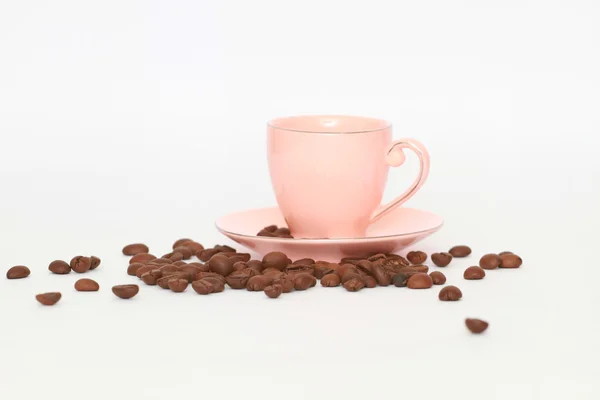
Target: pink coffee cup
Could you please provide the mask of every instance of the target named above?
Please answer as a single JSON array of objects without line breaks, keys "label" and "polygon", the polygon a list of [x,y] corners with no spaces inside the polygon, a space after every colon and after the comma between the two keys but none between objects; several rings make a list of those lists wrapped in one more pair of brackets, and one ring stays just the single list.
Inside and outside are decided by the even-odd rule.
[{"label": "pink coffee cup", "polygon": [[[301,238],[349,238],[364,237],[369,225],[406,201],[415,194],[427,178],[429,169],[429,155],[423,145],[412,139],[392,140],[391,124],[383,120],[352,116],[316,115],[279,118],[268,122],[267,143],[270,174],[278,205],[294,237]],[[401,166],[405,159],[403,148],[412,149],[420,160],[420,173],[407,191],[386,205],[380,206],[390,166]]]}]

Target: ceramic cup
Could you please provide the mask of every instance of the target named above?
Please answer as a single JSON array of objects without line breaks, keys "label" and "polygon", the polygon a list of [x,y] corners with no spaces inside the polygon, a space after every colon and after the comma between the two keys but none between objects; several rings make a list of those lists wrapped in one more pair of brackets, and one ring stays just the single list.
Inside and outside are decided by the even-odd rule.
[{"label": "ceramic cup", "polygon": [[[429,170],[429,155],[424,146],[414,139],[404,139],[393,141],[391,124],[383,120],[353,116],[318,115],[314,116],[297,116],[274,119],[268,123],[267,145],[270,174],[278,205],[294,237],[303,238],[351,238],[364,237],[367,226],[411,198],[425,181]],[[401,166],[405,159],[403,148],[413,150],[420,160],[420,172],[408,190],[388,204],[380,206],[390,166]]]}]

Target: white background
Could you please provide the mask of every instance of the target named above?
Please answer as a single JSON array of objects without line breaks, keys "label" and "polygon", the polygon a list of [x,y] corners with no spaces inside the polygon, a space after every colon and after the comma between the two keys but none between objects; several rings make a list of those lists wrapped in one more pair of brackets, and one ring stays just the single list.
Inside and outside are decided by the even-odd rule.
[{"label": "white background", "polygon": [[[29,1],[0,1],[0,263],[3,269],[19,263],[32,268],[31,278],[17,281],[0,280],[0,399],[243,398],[327,398],[598,399],[599,311],[597,244],[598,210],[600,202],[600,158],[596,155],[600,122],[600,4],[596,1],[323,1]],[[308,113],[359,114],[393,120],[396,138],[413,136],[427,145],[433,161],[429,181],[407,205],[436,212],[447,220],[444,229],[417,247],[432,253],[463,242],[472,245],[475,254],[444,269],[451,283],[463,288],[464,298],[458,303],[439,303],[436,289],[425,291],[391,288],[348,293],[341,289],[316,289],[271,301],[261,293],[233,291],[203,298],[190,291],[179,295],[144,286],[137,298],[126,302],[111,295],[110,285],[136,282],[124,273],[128,260],[119,253],[125,243],[145,241],[155,253],[165,253],[176,238],[190,236],[206,245],[225,242],[212,225],[217,216],[247,208],[274,205],[265,158],[265,122],[272,117]],[[49,261],[94,253],[104,260],[99,269],[87,275],[101,282],[99,293],[76,293],[71,286],[79,276],[53,276],[46,270]],[[486,252],[515,251],[525,259],[521,270],[491,271],[483,281],[464,282],[461,272]],[[411,182],[416,162],[411,157],[406,167],[392,172],[386,196],[390,198]],[[469,335],[462,322],[467,315],[486,319],[492,324],[484,336]],[[37,292],[62,290],[63,300],[54,308],[44,308],[33,300]]]}]

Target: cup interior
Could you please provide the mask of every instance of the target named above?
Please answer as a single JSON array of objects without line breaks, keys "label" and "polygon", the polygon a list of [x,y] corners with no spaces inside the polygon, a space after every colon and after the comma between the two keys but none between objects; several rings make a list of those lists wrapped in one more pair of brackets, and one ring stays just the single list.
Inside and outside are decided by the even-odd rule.
[{"label": "cup interior", "polygon": [[317,133],[325,133],[329,134],[336,133],[359,133],[370,132],[384,129],[390,127],[390,123],[384,120],[374,118],[355,116],[325,115],[311,115],[309,116],[297,116],[278,118],[271,120],[268,124],[272,127],[278,129],[298,132]]}]

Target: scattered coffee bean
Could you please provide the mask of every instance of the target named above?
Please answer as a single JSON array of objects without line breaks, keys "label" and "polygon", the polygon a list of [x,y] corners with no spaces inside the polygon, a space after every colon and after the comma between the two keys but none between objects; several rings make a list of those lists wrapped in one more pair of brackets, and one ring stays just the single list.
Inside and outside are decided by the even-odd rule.
[{"label": "scattered coffee bean", "polygon": [[441,289],[438,296],[440,301],[457,301],[462,298],[462,293],[458,287],[450,285],[445,287]]},{"label": "scattered coffee bean", "polygon": [[179,247],[180,247],[189,242],[192,242],[192,239],[187,238],[183,238],[178,240],[173,243],[172,248],[174,250]]},{"label": "scattered coffee bean", "polygon": [[316,278],[312,275],[305,273],[300,273],[294,276],[294,288],[299,291],[306,290],[311,287],[315,286],[316,282]]},{"label": "scattered coffee bean", "polygon": [[356,264],[356,268],[360,271],[364,272],[367,275],[373,276],[372,265],[371,261],[366,260],[361,260]]},{"label": "scattered coffee bean", "polygon": [[211,271],[215,272],[223,276],[226,276],[233,272],[233,263],[230,259],[225,256],[219,254],[214,256],[210,259],[209,264]]},{"label": "scattered coffee bean", "polygon": [[392,279],[390,275],[386,271],[383,267],[380,261],[375,262],[371,262],[371,267],[372,275],[376,280],[379,286],[388,286],[392,283]]},{"label": "scattered coffee bean", "polygon": [[370,257],[367,258],[368,261],[373,262],[381,259],[385,259],[386,257],[386,255],[381,253],[370,256]]},{"label": "scattered coffee bean", "polygon": [[477,266],[471,266],[465,270],[463,275],[465,280],[479,280],[484,278],[485,276],[485,270]]},{"label": "scattered coffee bean", "polygon": [[52,273],[57,274],[67,274],[71,272],[71,268],[69,264],[62,260],[56,260],[50,263],[48,268]]},{"label": "scattered coffee bean", "polygon": [[149,272],[147,272],[143,274],[142,273],[141,278],[142,280],[145,284],[150,285],[156,285],[159,278],[157,278]]},{"label": "scattered coffee bean", "polygon": [[263,291],[267,286],[271,285],[274,280],[273,275],[255,275],[250,278],[247,282],[246,287],[248,291]]},{"label": "scattered coffee bean", "polygon": [[149,248],[145,244],[139,243],[133,243],[135,244],[130,244],[126,246],[122,249],[123,254],[129,256],[133,256],[142,253],[147,253],[149,252]]},{"label": "scattered coffee bean", "polygon": [[284,272],[291,275],[301,273],[308,273],[312,275],[314,275],[314,269],[311,265],[289,264],[284,270]]},{"label": "scattered coffee bean", "polygon": [[511,254],[515,254],[512,252],[508,251],[504,251],[497,254],[502,257],[504,255]]},{"label": "scattered coffee bean", "polygon": [[273,280],[272,285],[280,285],[282,288],[283,293],[287,293],[291,292],[294,288],[294,279],[293,277],[286,274],[283,274],[277,278]]},{"label": "scattered coffee bean", "polygon": [[214,277],[207,277],[202,279],[211,283],[213,288],[211,293],[218,293],[223,292],[225,288],[225,281]]},{"label": "scattered coffee bean", "polygon": [[271,237],[288,238],[293,238],[290,233],[291,233],[289,229],[285,227],[278,227],[275,225],[270,225],[260,230],[257,234],[257,236]]},{"label": "scattered coffee bean", "polygon": [[154,265],[144,265],[136,270],[135,275],[139,278],[141,279],[142,275],[146,273],[151,271],[157,267]]},{"label": "scattered coffee bean", "polygon": [[348,273],[357,274],[359,273],[359,269],[353,264],[349,263],[345,263],[341,265],[336,269],[336,273],[342,278]]},{"label": "scattered coffee bean", "polygon": [[343,282],[343,287],[347,290],[351,292],[356,292],[360,290],[365,287],[365,283],[364,282],[360,277],[356,277],[348,280],[344,283]]},{"label": "scattered coffee bean", "polygon": [[441,267],[445,267],[451,263],[453,256],[449,253],[443,252],[441,253],[434,253],[431,255],[431,259],[436,266]]},{"label": "scattered coffee bean", "polygon": [[495,254],[487,254],[483,256],[482,256],[479,262],[480,267],[484,269],[490,270],[495,269],[499,267],[501,263],[501,258],[499,255]]},{"label": "scattered coffee bean", "polygon": [[149,282],[152,282],[153,279],[155,279],[156,285],[163,289],[169,289],[168,282],[173,279],[184,279],[188,280],[189,276],[188,273],[182,272],[178,272],[174,273],[168,274],[166,276],[164,273],[162,277],[157,279],[153,277],[152,278],[148,277],[144,278]]},{"label": "scattered coffee bean", "polygon": [[278,252],[270,252],[263,257],[262,263],[264,268],[274,268],[280,270],[278,271],[283,271],[284,269],[291,261],[284,253]]},{"label": "scattered coffee bean", "polygon": [[407,283],[407,287],[411,289],[422,289],[431,288],[433,284],[432,278],[425,273],[417,273],[409,278]]},{"label": "scattered coffee bean", "polygon": [[365,276],[361,278],[365,284],[365,287],[370,288],[375,288],[377,285],[377,283],[374,277],[370,276]]},{"label": "scattered coffee bean", "polygon": [[358,279],[362,280],[362,278],[360,274],[352,272],[348,272],[346,273],[345,273],[341,280],[342,285],[349,280],[354,279]]},{"label": "scattered coffee bean", "polygon": [[75,290],[84,292],[93,291],[98,291],[99,289],[99,284],[95,281],[91,279],[85,278],[76,281],[74,285]]},{"label": "scattered coffee bean", "polygon": [[193,255],[195,255],[204,250],[204,246],[202,244],[192,241],[185,243],[177,247],[184,247],[188,249],[192,254]]},{"label": "scattered coffee bean", "polygon": [[157,279],[161,278],[163,275],[163,273],[161,269],[154,269],[149,272],[149,273]]},{"label": "scattered coffee bean", "polygon": [[[144,266],[144,264],[140,263],[132,263],[131,265],[130,263],[127,269],[127,274],[133,276],[135,276],[138,269]],[[70,268],[69,266],[69,270],[70,272]]]},{"label": "scattered coffee bean", "polygon": [[138,294],[139,290],[139,286],[134,284],[128,284],[124,285],[117,285],[112,287],[112,292],[118,297],[122,299],[129,299],[133,297]]},{"label": "scattered coffee bean", "polygon": [[519,268],[522,264],[522,259],[518,256],[514,254],[506,254],[500,257],[502,262],[501,263],[499,267],[502,268]]},{"label": "scattered coffee bean", "polygon": [[101,261],[101,259],[95,256],[91,256],[90,259],[90,270],[94,270],[95,269],[100,265]]},{"label": "scattered coffee bean", "polygon": [[182,260],[178,261],[173,262],[173,265],[180,266],[184,266],[188,265],[188,263]]},{"label": "scattered coffee bean", "polygon": [[470,247],[465,245],[460,245],[452,247],[449,251],[449,253],[454,257],[459,258],[466,257],[471,254],[472,251]]},{"label": "scattered coffee bean", "polygon": [[71,269],[76,272],[79,273],[83,273],[87,272],[90,268],[91,264],[91,259],[88,257],[80,256],[76,256],[71,260],[70,265]]},{"label": "scattered coffee bean", "polygon": [[429,271],[429,267],[425,265],[412,265],[414,266],[404,267],[397,269],[397,272],[405,272],[410,271],[420,273],[426,273]]},{"label": "scattered coffee bean", "polygon": [[324,276],[321,280],[321,285],[324,287],[336,287],[340,285],[341,280],[338,274],[329,274]]},{"label": "scattered coffee bean", "polygon": [[237,250],[229,246],[225,245],[217,245],[213,248],[221,252],[237,252]]},{"label": "scattered coffee bean", "polygon": [[307,265],[311,266],[315,264],[315,260],[314,260],[310,258],[303,258],[293,262],[292,264],[297,265]]},{"label": "scattered coffee bean", "polygon": [[214,289],[212,283],[204,279],[192,282],[192,287],[195,292],[202,295],[207,295],[213,292]]},{"label": "scattered coffee bean", "polygon": [[173,279],[168,281],[168,285],[171,290],[176,293],[184,292],[187,288],[189,283],[188,280],[184,279]]},{"label": "scattered coffee bean", "polygon": [[446,278],[444,274],[442,272],[438,271],[434,271],[429,274],[432,280],[434,285],[441,285],[445,283],[446,282]]},{"label": "scattered coffee bean", "polygon": [[246,262],[246,263],[248,266],[248,267],[257,269],[257,270],[261,271],[264,269],[263,266],[262,261],[258,260],[251,260]]},{"label": "scattered coffee bean", "polygon": [[187,260],[191,258],[192,257],[192,253],[188,248],[183,246],[179,246],[173,250],[173,253],[179,253],[183,256],[182,257],[183,260]]},{"label": "scattered coffee bean", "polygon": [[489,325],[488,322],[479,319],[475,319],[467,318],[465,321],[466,326],[469,330],[470,331],[475,334],[479,334],[483,332],[487,329]]},{"label": "scattered coffee bean", "polygon": [[169,264],[161,266],[159,268],[163,276],[164,276],[178,272],[182,271],[181,270],[181,268],[173,264]]},{"label": "scattered coffee bean", "polygon": [[47,292],[49,293],[44,293],[36,295],[36,300],[40,303],[46,306],[51,306],[55,304],[60,300],[62,296],[60,292]]},{"label": "scattered coffee bean", "polygon": [[420,264],[424,263],[427,259],[427,254],[421,251],[412,251],[408,253],[406,258],[413,264]]},{"label": "scattered coffee bean", "polygon": [[173,252],[165,255],[161,258],[166,258],[170,260],[172,262],[180,261],[183,260],[183,256],[181,253],[177,252]]},{"label": "scattered coffee bean", "polygon": [[217,273],[213,272],[200,272],[196,274],[196,279],[194,280],[199,280],[207,278],[215,279],[219,281],[220,281],[224,286],[226,282],[225,277]]},{"label": "scattered coffee bean", "polygon": [[398,273],[393,277],[392,281],[395,287],[403,287],[407,286],[408,279],[413,275],[409,275],[405,273]]},{"label": "scattered coffee bean", "polygon": [[147,263],[151,261],[156,259],[156,256],[146,253],[139,253],[135,255],[129,260],[130,265],[132,263],[138,262],[143,263]]},{"label": "scattered coffee bean", "polygon": [[277,298],[282,294],[283,290],[282,286],[278,284],[275,284],[265,287],[264,291],[266,295],[270,298]]},{"label": "scattered coffee bean", "polygon": [[156,258],[149,261],[148,260],[148,264],[163,265],[173,264],[173,263],[170,259],[166,258]]},{"label": "scattered coffee bean", "polygon": [[209,261],[212,257],[220,252],[219,250],[213,249],[205,249],[195,254],[201,261],[205,262]]},{"label": "scattered coffee bean", "polygon": [[7,279],[20,279],[28,277],[31,273],[28,267],[19,265],[20,266],[14,266],[7,271],[6,275]]},{"label": "scattered coffee bean", "polygon": [[246,271],[242,270],[234,271],[225,278],[228,285],[233,289],[245,289],[248,281],[252,276]]}]

